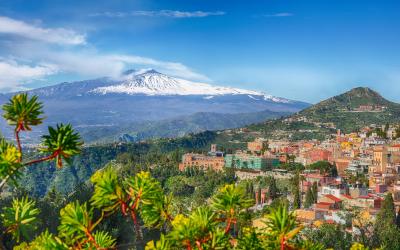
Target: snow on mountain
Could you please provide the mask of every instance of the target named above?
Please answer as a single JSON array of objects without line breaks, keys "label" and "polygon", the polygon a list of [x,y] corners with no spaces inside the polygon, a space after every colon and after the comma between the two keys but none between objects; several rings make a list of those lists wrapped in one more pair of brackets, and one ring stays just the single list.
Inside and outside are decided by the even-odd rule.
[{"label": "snow on mountain", "polygon": [[272,96],[261,92],[220,86],[214,86],[209,84],[194,82],[178,78],[165,75],[154,70],[150,69],[151,70],[128,70],[123,76],[121,81],[111,85],[98,87],[90,91],[92,93],[104,95],[109,94],[123,94],[134,95],[141,94],[154,96],[152,95],[205,95],[209,96],[220,95],[247,95],[251,98],[255,99],[256,96],[267,101],[270,101],[284,103],[290,103],[291,101],[286,99]]}]

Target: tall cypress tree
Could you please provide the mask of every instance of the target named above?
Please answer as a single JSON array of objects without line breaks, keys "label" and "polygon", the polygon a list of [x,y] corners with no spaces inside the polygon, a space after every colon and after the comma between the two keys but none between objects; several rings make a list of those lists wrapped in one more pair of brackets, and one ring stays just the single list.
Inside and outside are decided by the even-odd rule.
[{"label": "tall cypress tree", "polygon": [[298,171],[297,171],[296,175],[291,179],[291,185],[292,193],[294,197],[293,203],[293,207],[294,209],[298,209],[301,208],[301,202],[300,185],[300,175]]},{"label": "tall cypress tree", "polygon": [[318,189],[317,182],[313,182],[311,194],[312,194],[312,203],[317,203],[318,199]]},{"label": "tall cypress tree", "polygon": [[314,203],[313,200],[313,192],[311,187],[309,188],[308,189],[306,193],[304,205],[304,208],[308,208]]},{"label": "tall cypress tree", "polygon": [[388,243],[387,235],[387,231],[394,227],[395,227],[396,215],[394,203],[393,198],[391,193],[388,193],[385,197],[385,198],[382,204],[381,208],[376,217],[375,230],[376,236],[377,234],[381,243],[382,244],[386,244],[387,241]]},{"label": "tall cypress tree", "polygon": [[270,179],[270,180],[268,192],[268,195],[271,200],[275,200],[273,199],[277,198],[278,189],[276,184],[276,180],[273,178]]},{"label": "tall cypress tree", "polygon": [[396,220],[396,224],[399,229],[400,227],[400,208],[399,208],[397,213]]},{"label": "tall cypress tree", "polygon": [[293,208],[296,209],[300,209],[301,207],[301,197],[299,188],[298,188],[294,190],[294,194],[292,195],[294,195]]},{"label": "tall cypress tree", "polygon": [[387,223],[392,223],[392,225],[395,221],[396,215],[393,197],[391,193],[386,194],[386,195],[379,212],[377,215],[377,219],[378,223],[379,221]]}]

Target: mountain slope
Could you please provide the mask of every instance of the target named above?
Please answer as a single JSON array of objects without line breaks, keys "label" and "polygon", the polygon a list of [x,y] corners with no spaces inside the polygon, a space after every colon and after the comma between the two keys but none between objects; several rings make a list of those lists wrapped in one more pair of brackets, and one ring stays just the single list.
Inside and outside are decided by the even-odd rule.
[{"label": "mountain slope", "polygon": [[[386,123],[400,123],[400,104],[395,103],[387,100],[375,91],[369,88],[360,87],[330,98],[287,117],[258,124],[251,125],[247,127],[252,134],[257,133],[262,137],[279,139],[288,138],[295,140],[304,139],[323,139],[331,134],[336,133],[336,129],[341,129],[344,133],[352,132],[365,126],[373,124],[382,125]],[[241,136],[246,138],[246,135]]]},{"label": "mountain slope", "polygon": [[[164,122],[171,124],[171,120],[189,117],[196,113],[238,114],[261,112],[267,110],[274,112],[295,112],[309,106],[309,104],[276,97],[259,92],[234,88],[214,86],[209,84],[191,82],[162,74],[153,70],[138,71],[132,70],[127,72],[119,78],[115,79],[106,77],[90,80],[68,83],[63,83],[28,91],[29,94],[37,95],[44,104],[46,123],[28,135],[27,142],[38,143],[39,135],[45,132],[47,125],[53,125],[58,122],[70,123],[84,134],[85,141],[90,142],[96,137],[108,137],[107,133],[101,134],[101,131],[117,131],[112,134],[125,133],[140,133],[142,124],[158,128],[159,134],[168,134],[168,131],[176,131],[175,136],[181,133],[180,131],[197,131],[195,121],[201,131],[205,126],[204,120],[199,120],[167,126]],[[214,119],[215,128],[229,128],[238,126],[237,122],[232,119]],[[0,121],[0,128],[6,137],[12,137],[13,131],[6,125],[4,121]],[[0,103],[6,102],[12,94],[0,94]],[[240,126],[252,123],[245,120]],[[91,138],[90,134],[97,134]],[[130,131],[125,129],[130,126]]]},{"label": "mountain slope", "polygon": [[314,122],[329,123],[333,123],[336,127],[348,132],[360,127],[372,124],[383,124],[387,122],[397,122],[400,118],[400,104],[389,101],[384,98],[378,93],[370,88],[358,87],[340,95],[328,99],[310,107],[300,112],[293,117],[305,117],[309,120]]},{"label": "mountain slope", "polygon": [[89,139],[91,141],[101,142],[102,143],[115,141],[134,142],[152,138],[171,138],[183,136],[192,133],[197,133],[208,130],[219,130],[231,128],[236,128],[248,125],[254,123],[258,123],[270,119],[277,118],[291,114],[288,112],[275,112],[267,110],[260,112],[249,113],[231,114],[209,113],[205,112],[197,113],[187,116],[180,117],[159,121],[130,124],[123,128],[115,127],[110,127],[98,128],[95,130],[90,129],[86,130],[81,130],[82,135]]}]

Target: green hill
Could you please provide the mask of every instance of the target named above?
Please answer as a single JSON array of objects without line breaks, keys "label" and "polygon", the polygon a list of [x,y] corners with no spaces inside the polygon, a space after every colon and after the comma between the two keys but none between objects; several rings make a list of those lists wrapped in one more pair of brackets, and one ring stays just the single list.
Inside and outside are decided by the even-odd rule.
[{"label": "green hill", "polygon": [[[387,100],[374,90],[364,87],[358,87],[339,95],[329,98],[299,112],[284,118],[253,125],[246,127],[251,134],[257,133],[261,136],[268,138],[273,138],[277,139],[290,138],[294,140],[303,139],[322,139],[339,129],[347,133],[372,124],[382,125],[388,123],[400,123],[400,104],[395,103]],[[243,134],[242,138],[246,137]]]},{"label": "green hill", "polygon": [[358,87],[340,95],[332,97],[308,108],[293,116],[296,117],[305,117],[312,122],[318,122],[327,124],[332,123],[336,127],[346,132],[350,132],[361,127],[372,124],[381,124],[397,122],[400,120],[400,104],[389,101],[384,98],[378,93],[370,88]]}]

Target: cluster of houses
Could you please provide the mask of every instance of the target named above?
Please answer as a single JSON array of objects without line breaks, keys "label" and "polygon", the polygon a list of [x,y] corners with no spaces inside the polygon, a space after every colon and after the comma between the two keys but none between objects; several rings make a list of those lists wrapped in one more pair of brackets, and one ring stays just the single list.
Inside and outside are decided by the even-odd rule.
[{"label": "cluster of houses", "polygon": [[[216,145],[212,145],[210,152],[206,155],[189,153],[184,155],[179,166],[181,170],[191,166],[202,167],[206,169],[222,170],[224,168],[234,168],[238,177],[242,179],[254,178],[265,175],[266,171],[277,173],[281,176],[290,175],[286,170],[281,169],[281,165],[290,162],[300,163],[306,166],[321,161],[326,161],[337,167],[338,176],[331,176],[327,173],[323,174],[316,170],[306,170],[301,173],[300,191],[304,195],[313,184],[317,182],[318,192],[317,202],[310,207],[296,210],[297,218],[304,223],[312,224],[324,222],[333,223],[343,223],[343,212],[356,208],[360,209],[366,218],[373,219],[379,210],[384,197],[389,191],[393,196],[396,207],[400,207],[400,140],[382,138],[373,132],[376,127],[369,126],[354,133],[344,134],[339,130],[331,138],[324,141],[311,140],[303,141],[268,140],[260,138],[248,143],[246,150],[239,150],[231,154],[218,151]],[[266,196],[267,190],[262,191],[260,197],[256,197],[256,204],[269,203]],[[356,176],[364,176],[364,181],[349,182],[350,178]],[[394,137],[394,128],[385,129],[388,138]]]}]

